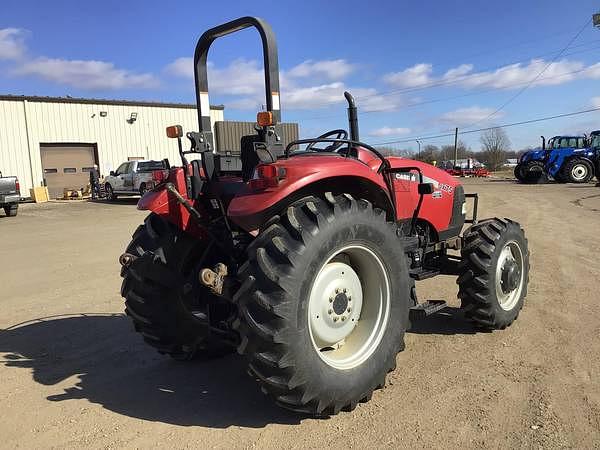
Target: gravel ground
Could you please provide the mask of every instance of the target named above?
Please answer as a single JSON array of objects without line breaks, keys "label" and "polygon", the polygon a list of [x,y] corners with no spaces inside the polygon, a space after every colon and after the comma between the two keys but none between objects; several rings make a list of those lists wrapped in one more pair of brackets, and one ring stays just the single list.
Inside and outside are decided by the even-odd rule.
[{"label": "gravel ground", "polygon": [[[3,413],[0,429],[3,448],[162,447],[273,448],[305,447],[436,448],[476,447],[495,448],[600,448],[600,188],[589,185],[557,185],[523,186],[504,179],[465,180],[466,191],[480,193],[480,217],[497,216],[514,218],[525,228],[531,249],[531,282],[526,304],[518,320],[509,329],[488,333],[476,332],[454,308],[417,324],[406,336],[407,349],[398,356],[398,367],[388,378],[387,388],[376,392],[371,402],[327,420],[306,419],[273,406],[246,374],[241,360],[237,357],[178,364],[146,347],[124,316],[117,259],[144,215],[130,198],[114,204],[79,202],[22,205],[17,218],[0,217],[0,312],[0,397]],[[442,277],[417,284],[420,298],[446,299],[456,307],[457,287],[453,278]]]}]

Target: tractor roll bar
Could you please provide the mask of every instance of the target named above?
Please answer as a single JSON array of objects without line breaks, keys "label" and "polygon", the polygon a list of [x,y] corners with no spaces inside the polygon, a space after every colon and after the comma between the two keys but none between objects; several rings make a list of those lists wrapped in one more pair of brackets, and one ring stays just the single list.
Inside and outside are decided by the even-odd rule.
[{"label": "tractor roll bar", "polygon": [[197,42],[194,57],[194,62],[196,97],[200,132],[204,137],[205,143],[213,149],[211,121],[209,113],[210,108],[208,92],[207,57],[210,46],[216,39],[249,27],[255,27],[261,36],[263,48],[265,78],[266,104],[267,110],[272,112],[274,123],[279,123],[281,120],[279,94],[279,73],[277,47],[275,37],[271,27],[263,19],[247,16],[219,25],[204,32]]}]

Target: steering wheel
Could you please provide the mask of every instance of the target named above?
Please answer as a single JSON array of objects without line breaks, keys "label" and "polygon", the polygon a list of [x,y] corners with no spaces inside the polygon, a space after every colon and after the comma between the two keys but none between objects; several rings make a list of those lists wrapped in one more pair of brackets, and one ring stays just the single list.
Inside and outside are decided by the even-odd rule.
[{"label": "steering wheel", "polygon": [[[325,142],[322,144],[329,144],[324,148],[312,148],[320,142],[316,141],[309,144],[304,151],[308,152],[309,151],[334,152],[347,143],[343,142],[337,142],[329,143]],[[347,131],[342,129],[336,129],[323,134],[317,137],[316,139],[347,139],[348,135]]]}]

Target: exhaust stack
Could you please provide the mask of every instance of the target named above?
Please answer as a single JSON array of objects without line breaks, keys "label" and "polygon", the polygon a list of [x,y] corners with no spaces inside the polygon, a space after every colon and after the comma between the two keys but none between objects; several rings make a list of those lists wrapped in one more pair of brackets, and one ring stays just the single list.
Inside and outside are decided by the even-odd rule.
[{"label": "exhaust stack", "polygon": [[349,92],[345,91],[344,95],[348,103],[348,117],[349,125],[350,139],[354,141],[359,141],[359,135],[358,120],[357,109],[354,98]]}]

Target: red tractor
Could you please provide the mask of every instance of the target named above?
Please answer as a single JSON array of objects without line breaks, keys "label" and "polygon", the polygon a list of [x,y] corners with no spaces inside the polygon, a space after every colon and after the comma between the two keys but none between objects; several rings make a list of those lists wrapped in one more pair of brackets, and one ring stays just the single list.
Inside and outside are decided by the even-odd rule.
[{"label": "red tractor", "polygon": [[[462,186],[445,172],[430,165],[398,157],[386,157],[360,139],[354,98],[347,92],[349,130],[333,130],[316,138],[299,140],[282,147],[278,65],[275,39],[270,26],[258,18],[244,17],[206,31],[198,41],[194,61],[200,132],[187,132],[192,148],[185,152],[181,146],[182,128],[169,126],[166,134],[178,140],[183,165],[155,175],[159,184],[139,201],[138,209],[151,211],[120,259],[127,313],[147,343],[176,359],[225,354],[235,349],[247,358],[249,373],[256,378],[263,391],[285,408],[318,416],[332,415],[369,400],[374,390],[383,387],[387,373],[394,370],[409,322],[445,308],[445,301],[418,301],[414,282],[439,275],[457,276],[462,309],[480,328],[504,329],[516,319],[526,296],[530,256],[523,230],[511,219],[476,219],[477,195],[465,195]],[[256,134],[242,137],[239,157],[227,150],[214,148],[209,112],[206,53],[214,39],[249,27],[257,28],[263,43],[267,111],[258,114]],[[466,220],[466,197],[474,200],[473,218]],[[186,160],[193,153],[200,154],[200,159]],[[472,225],[461,235],[465,221]]]}]

